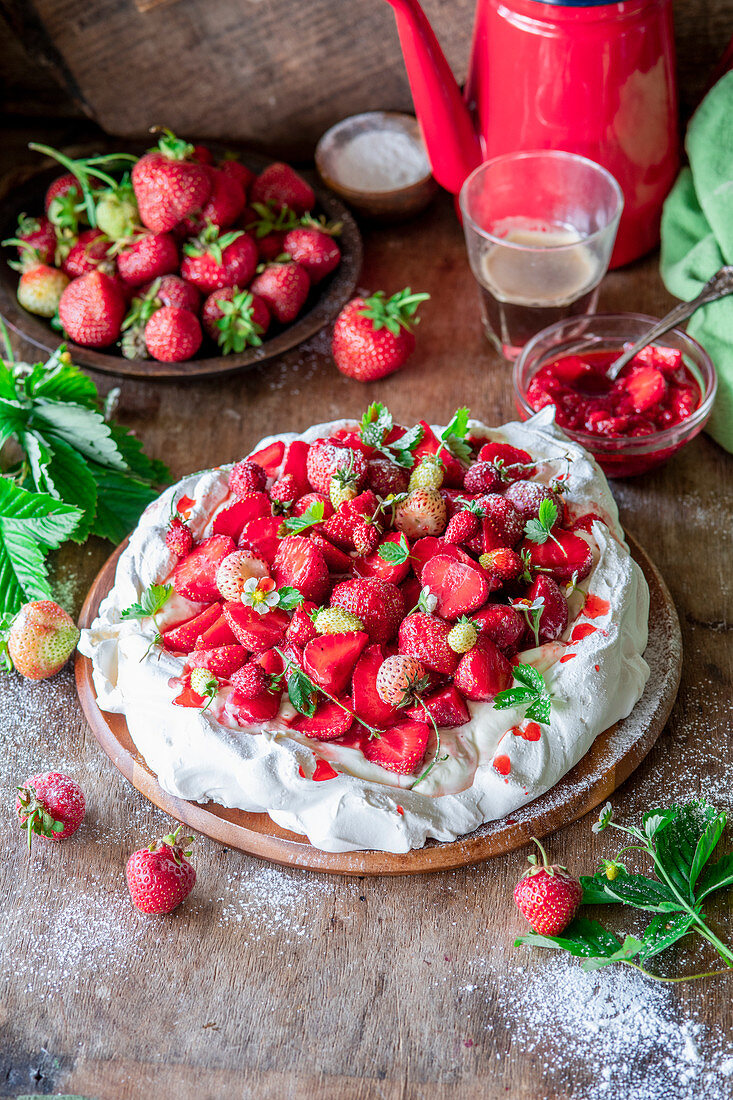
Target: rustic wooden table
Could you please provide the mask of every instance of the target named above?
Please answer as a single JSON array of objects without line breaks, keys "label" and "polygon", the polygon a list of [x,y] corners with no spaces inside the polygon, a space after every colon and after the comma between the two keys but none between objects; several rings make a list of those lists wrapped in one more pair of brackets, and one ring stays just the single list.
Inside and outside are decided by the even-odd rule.
[{"label": "rustic wooden table", "polygon": [[[180,1100],[319,1098],[573,1098],[577,1100],[666,1100],[729,1097],[733,1086],[733,1012],[730,979],[663,987],[624,969],[585,975],[575,961],[512,945],[524,926],[510,900],[526,851],[434,878],[346,879],[272,867],[203,839],[195,845],[198,882],[192,897],[169,919],[145,919],[131,907],[123,881],[126,855],[171,824],[120,777],[87,731],[68,669],[53,681],[34,685],[12,676],[2,683],[0,861],[2,964],[0,1011],[0,1096],[70,1093],[113,1100],[150,1096]],[[361,412],[377,396],[401,419],[443,421],[462,403],[490,424],[513,417],[509,370],[486,345],[459,228],[446,197],[419,219],[399,228],[368,230],[362,286],[392,290],[407,285],[431,292],[410,369],[377,385],[363,386],[339,376],[329,357],[329,333],[256,371],[219,381],[166,384],[123,383],[118,415],[175,474],[244,456],[263,434]],[[671,721],[650,756],[613,799],[617,816],[632,820],[652,804],[702,795],[733,809],[730,711],[733,665],[730,642],[731,483],[729,458],[703,435],[658,472],[613,485],[625,523],[660,565],[680,612],[686,650],[682,686]],[[87,792],[89,812],[76,838],[61,846],[37,843],[29,860],[13,819],[13,787],[30,773],[54,768],[74,774]],[[661,313],[669,304],[652,257],[605,280],[601,307]],[[55,573],[60,599],[76,610],[110,546],[91,543],[58,556]],[[607,832],[594,838],[586,818],[549,838],[553,858],[588,873],[613,846]],[[688,972],[708,958],[703,950],[684,945],[665,961],[668,972]],[[713,906],[714,924],[722,936],[733,936],[732,897]],[[105,392],[114,380],[97,378]]]}]

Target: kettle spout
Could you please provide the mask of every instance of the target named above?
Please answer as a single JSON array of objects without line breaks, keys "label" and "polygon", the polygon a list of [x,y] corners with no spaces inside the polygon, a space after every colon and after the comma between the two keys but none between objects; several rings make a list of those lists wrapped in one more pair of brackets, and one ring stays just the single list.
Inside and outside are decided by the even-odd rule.
[{"label": "kettle spout", "polygon": [[480,142],[466,103],[429,22],[417,0],[387,0],[393,8],[417,117],[421,126],[435,179],[450,192],[457,193],[466,177],[483,160]]}]

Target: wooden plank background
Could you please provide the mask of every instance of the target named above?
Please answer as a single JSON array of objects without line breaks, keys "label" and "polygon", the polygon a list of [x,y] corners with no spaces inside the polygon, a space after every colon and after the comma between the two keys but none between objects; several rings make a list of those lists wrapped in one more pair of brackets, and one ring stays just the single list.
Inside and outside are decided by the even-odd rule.
[{"label": "wooden plank background", "polygon": [[[10,48],[10,97],[13,108],[32,112],[36,87],[46,99],[49,74],[54,74],[65,88],[65,102],[88,114],[110,133],[127,136],[144,133],[151,124],[165,124],[185,134],[213,138],[234,138],[296,159],[308,157],[321,133],[338,119],[358,111],[383,108],[411,110],[411,102],[391,7],[378,0],[109,0],[0,0],[0,9],[19,42]],[[691,111],[733,32],[733,0],[679,0],[675,5],[679,72],[683,117]],[[426,0],[424,5],[459,80],[465,79],[475,0]]]}]

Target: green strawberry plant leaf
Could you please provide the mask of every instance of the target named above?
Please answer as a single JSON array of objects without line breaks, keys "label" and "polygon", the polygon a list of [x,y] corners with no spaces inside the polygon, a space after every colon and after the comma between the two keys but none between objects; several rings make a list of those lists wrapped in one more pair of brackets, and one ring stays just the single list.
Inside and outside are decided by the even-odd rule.
[{"label": "green strawberry plant leaf", "polygon": [[141,619],[155,616],[167,602],[173,592],[173,585],[153,584],[142,592],[138,602],[134,603],[129,607],[121,611],[120,618],[124,620],[131,619]]},{"label": "green strawberry plant leaf", "polygon": [[524,532],[528,540],[536,544],[543,544],[550,538],[557,542],[552,534],[551,530],[557,519],[558,513],[558,508],[556,503],[548,498],[541,502],[538,512],[538,518],[529,519],[525,525]]},{"label": "green strawberry plant leaf", "polygon": [[510,688],[497,694],[493,701],[494,708],[501,710],[529,704],[524,716],[542,724],[549,725],[551,712],[552,698],[541,673],[529,664],[518,664],[512,668],[513,677],[522,686]]},{"label": "green strawberry plant leaf", "polygon": [[392,564],[402,564],[410,558],[410,548],[407,542],[405,535],[401,533],[398,542],[388,541],[381,545],[378,550],[379,557],[386,562]]},{"label": "green strawberry plant leaf", "polygon": [[363,443],[373,448],[396,464],[409,469],[414,465],[414,451],[422,439],[423,429],[420,424],[406,430],[397,439],[386,442],[387,438],[394,428],[393,416],[381,402],[374,402],[367,408],[360,423],[360,435]]},{"label": "green strawberry plant leaf", "polygon": [[290,516],[284,519],[279,531],[285,536],[299,533],[306,529],[323,521],[324,513],[324,501],[317,501],[307,507],[305,512],[299,516]]},{"label": "green strawberry plant leaf", "polygon": [[450,422],[441,434],[441,446],[437,453],[440,454],[440,450],[445,448],[456,458],[466,463],[470,462],[472,455],[471,446],[465,441],[468,433],[468,424],[470,417],[470,408],[464,407],[457,410]]},{"label": "green strawberry plant leaf", "polygon": [[283,586],[277,590],[279,599],[278,605],[281,609],[289,611],[294,610],[304,602],[304,598],[302,594],[298,589],[291,586]]}]

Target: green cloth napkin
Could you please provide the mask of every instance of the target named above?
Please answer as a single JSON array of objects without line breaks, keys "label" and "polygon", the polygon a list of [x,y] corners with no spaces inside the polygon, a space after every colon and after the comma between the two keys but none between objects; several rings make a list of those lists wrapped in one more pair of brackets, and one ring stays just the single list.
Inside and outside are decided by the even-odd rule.
[{"label": "green cloth napkin", "polygon": [[[661,226],[661,276],[668,290],[682,300],[691,300],[701,289],[703,284],[722,266],[733,263],[733,72],[726,74],[711,90],[698,108],[689,125],[685,143],[690,167],[683,169],[664,205]],[[729,452],[733,451],[733,299],[732,295],[699,309],[688,322],[687,332],[702,344],[715,364],[718,374],[718,396],[706,430]]]}]

